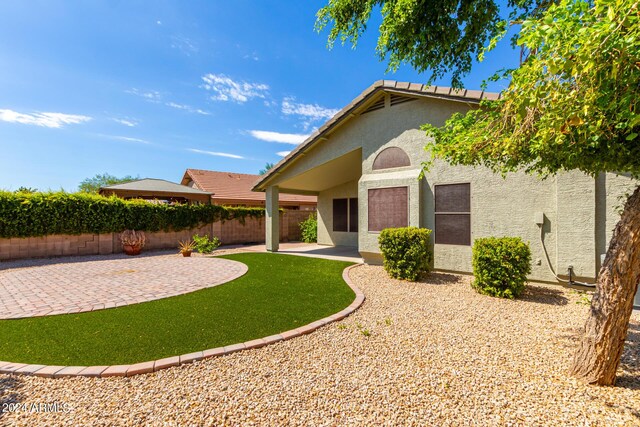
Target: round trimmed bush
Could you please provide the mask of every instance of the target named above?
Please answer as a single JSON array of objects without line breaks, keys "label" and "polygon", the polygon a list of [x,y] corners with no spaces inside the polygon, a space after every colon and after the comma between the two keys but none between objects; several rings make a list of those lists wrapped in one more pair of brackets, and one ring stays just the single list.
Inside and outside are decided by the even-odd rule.
[{"label": "round trimmed bush", "polygon": [[527,276],[531,271],[531,253],[529,245],[517,237],[491,237],[476,239],[473,246],[473,272],[475,279],[471,285],[477,292],[492,296],[512,299],[518,297],[524,289]]},{"label": "round trimmed bush", "polygon": [[382,254],[384,267],[387,272],[392,278],[415,281],[421,273],[429,271],[432,258],[432,253],[429,243],[429,237],[432,231],[424,228],[412,227],[404,227],[402,228],[388,228],[381,231],[379,238],[379,244]]}]

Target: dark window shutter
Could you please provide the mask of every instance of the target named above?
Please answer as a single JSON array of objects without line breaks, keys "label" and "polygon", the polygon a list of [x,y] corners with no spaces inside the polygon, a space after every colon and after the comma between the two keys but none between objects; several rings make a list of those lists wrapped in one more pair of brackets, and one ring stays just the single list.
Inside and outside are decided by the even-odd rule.
[{"label": "dark window shutter", "polygon": [[470,198],[470,184],[464,184],[436,185],[434,190],[435,198],[435,244],[471,245]]},{"label": "dark window shutter", "polygon": [[372,166],[372,170],[377,170],[409,166],[411,165],[410,160],[408,156],[401,148],[397,147],[389,147],[380,152],[375,159]]},{"label": "dark window shutter", "polygon": [[435,238],[435,242],[439,244],[466,245],[471,245],[470,230],[470,214],[440,214],[435,216],[435,227],[436,231]]},{"label": "dark window shutter", "polygon": [[349,198],[349,232],[358,232],[358,198]]},{"label": "dark window shutter", "polygon": [[347,226],[348,214],[347,216],[348,199],[333,199],[333,231],[348,231]]},{"label": "dark window shutter", "polygon": [[435,186],[435,211],[442,213],[447,212],[470,213],[470,184],[453,184],[451,185],[439,185]]},{"label": "dark window shutter", "polygon": [[386,228],[405,227],[408,225],[408,187],[395,187],[391,188],[368,189],[368,230],[374,232],[381,231]]}]

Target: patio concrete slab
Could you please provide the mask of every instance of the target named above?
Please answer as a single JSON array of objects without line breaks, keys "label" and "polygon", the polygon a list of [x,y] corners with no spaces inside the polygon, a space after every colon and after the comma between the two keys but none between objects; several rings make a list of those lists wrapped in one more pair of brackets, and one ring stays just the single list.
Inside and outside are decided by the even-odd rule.
[{"label": "patio concrete slab", "polygon": [[[358,263],[363,263],[363,260],[357,248],[345,246],[332,246],[296,242],[280,243],[278,253],[336,260]],[[246,251],[253,252],[266,252],[266,247],[263,243],[262,245],[243,245],[221,247],[221,249],[228,249],[239,248]]]}]

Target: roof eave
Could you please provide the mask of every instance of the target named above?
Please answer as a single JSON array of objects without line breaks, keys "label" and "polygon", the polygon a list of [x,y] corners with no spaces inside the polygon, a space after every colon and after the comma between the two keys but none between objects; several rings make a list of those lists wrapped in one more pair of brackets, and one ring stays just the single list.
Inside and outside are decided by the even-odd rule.
[{"label": "roof eave", "polygon": [[381,91],[392,93],[400,93],[424,98],[439,99],[462,102],[469,104],[479,104],[483,99],[492,100],[499,100],[500,94],[488,92],[463,89],[455,89],[447,87],[431,86],[413,83],[384,80],[378,80],[362,92],[347,105],[326,122],[295,149],[257,180],[251,191],[260,192],[265,192],[267,183],[281,173],[286,166],[305,151],[324,139],[328,133],[351,118],[351,113],[362,105],[365,101]]}]

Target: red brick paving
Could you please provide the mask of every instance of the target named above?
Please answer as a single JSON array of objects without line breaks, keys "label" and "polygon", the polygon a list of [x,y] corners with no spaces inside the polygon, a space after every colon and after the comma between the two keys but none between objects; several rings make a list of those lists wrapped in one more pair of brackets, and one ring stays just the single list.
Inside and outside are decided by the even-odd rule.
[{"label": "red brick paving", "polygon": [[53,259],[4,262],[0,264],[0,319],[9,319],[91,311],[144,302],[178,295],[221,284],[242,276],[247,270],[246,265],[235,261],[199,256],[186,258],[174,253],[164,253],[130,258],[122,255],[58,258]]}]

